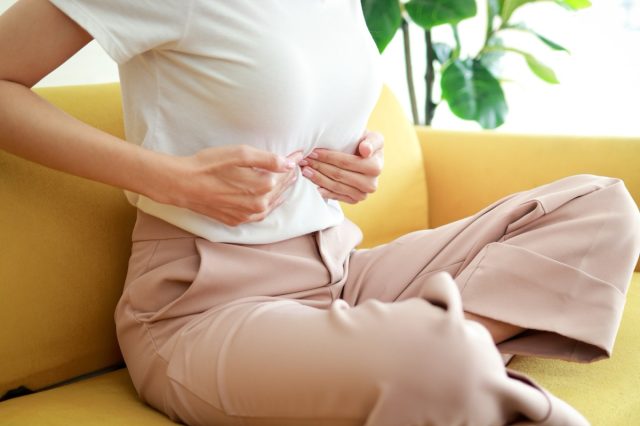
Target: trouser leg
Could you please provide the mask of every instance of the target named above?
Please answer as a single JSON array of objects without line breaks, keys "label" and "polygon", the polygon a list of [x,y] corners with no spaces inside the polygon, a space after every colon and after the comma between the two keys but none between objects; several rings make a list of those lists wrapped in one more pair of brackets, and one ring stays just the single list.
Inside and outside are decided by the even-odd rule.
[{"label": "trouser leg", "polygon": [[[392,304],[371,300],[351,308],[343,301],[334,302],[329,309],[317,309],[292,300],[239,300],[211,312],[181,332],[167,368],[174,414],[191,425],[365,425],[369,426],[450,425],[502,425],[516,419],[541,422],[549,416],[551,404],[543,392],[519,379],[509,377],[487,331],[476,323],[464,320],[457,288],[447,274],[433,275],[419,296]],[[567,417],[567,424],[584,424],[584,420],[567,406],[556,415]]]},{"label": "trouser leg", "polygon": [[583,361],[594,360],[610,354],[621,316],[627,287],[640,250],[640,221],[637,207],[620,179],[579,174],[504,198],[472,216],[435,229],[411,233],[378,248],[358,251],[351,256],[348,277],[341,297],[354,306],[368,299],[395,301],[415,296],[430,276],[439,270],[448,272],[454,277],[462,296],[464,310],[532,330],[500,346],[503,350],[514,353],[543,355]]}]

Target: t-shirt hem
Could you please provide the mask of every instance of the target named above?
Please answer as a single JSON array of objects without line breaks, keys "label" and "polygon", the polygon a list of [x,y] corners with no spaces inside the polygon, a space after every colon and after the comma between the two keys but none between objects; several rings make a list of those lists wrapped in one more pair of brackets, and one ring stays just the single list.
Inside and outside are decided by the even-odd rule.
[{"label": "t-shirt hem", "polygon": [[190,210],[156,202],[142,195],[125,191],[129,202],[143,212],[156,217],[197,236],[208,240],[212,242],[253,245],[275,243],[329,228],[338,225],[343,222],[345,218],[343,212],[339,207],[333,208],[324,215],[318,218],[311,223],[298,223],[292,221],[283,226],[276,232],[272,227],[256,222],[240,225],[236,227],[228,227],[219,222]]}]

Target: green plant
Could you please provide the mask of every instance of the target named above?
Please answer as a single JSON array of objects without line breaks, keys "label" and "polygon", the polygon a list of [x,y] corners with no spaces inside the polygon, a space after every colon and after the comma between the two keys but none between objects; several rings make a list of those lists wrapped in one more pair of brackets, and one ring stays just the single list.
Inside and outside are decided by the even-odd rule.
[{"label": "green plant", "polygon": [[[459,22],[477,15],[476,0],[361,0],[367,25],[381,53],[399,30],[403,30],[405,50],[405,63],[414,121],[418,122],[408,34],[410,21],[416,24],[425,31],[427,66],[426,74],[425,124],[431,124],[437,104],[433,99],[433,87],[439,73],[441,100],[447,102],[452,112],[461,119],[477,121],[483,128],[496,128],[503,124],[508,110],[500,79],[495,70],[498,62],[504,54],[516,54],[521,56],[534,74],[547,83],[557,84],[558,80],[553,70],[531,54],[517,47],[505,45],[501,36],[506,31],[518,31],[528,33],[553,50],[569,52],[565,48],[541,35],[521,22],[512,22],[513,13],[525,4],[551,1],[570,10],[578,10],[592,5],[589,0],[486,0],[487,16],[484,43],[475,56],[461,57],[461,41],[457,31]],[[450,25],[454,45],[432,41],[431,29],[442,25]]]}]

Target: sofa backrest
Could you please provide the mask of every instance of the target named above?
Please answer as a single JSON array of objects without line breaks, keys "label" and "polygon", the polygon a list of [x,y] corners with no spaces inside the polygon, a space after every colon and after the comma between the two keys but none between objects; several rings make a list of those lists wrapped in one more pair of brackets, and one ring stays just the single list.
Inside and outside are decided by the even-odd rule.
[{"label": "sofa backrest", "polygon": [[[124,281],[129,252],[130,234],[135,218],[135,210],[127,203],[121,190],[48,169],[0,151],[0,325],[0,396],[8,390],[21,386],[35,389],[122,362],[113,327],[113,311]],[[123,135],[119,88],[115,85],[54,88],[39,91],[45,98],[86,122],[119,136]]]},{"label": "sofa backrest", "polygon": [[[135,209],[129,205],[121,190],[48,169],[0,151],[0,395],[21,385],[34,390],[87,373],[121,363],[113,321],[113,312],[123,286],[130,249],[130,233],[135,220]],[[427,225],[426,187],[419,144],[414,130],[389,90],[385,88],[371,119],[370,128],[386,135],[386,163],[378,192],[358,206],[345,206],[348,216],[362,227],[365,237],[364,245],[373,245]],[[45,98],[83,121],[121,137],[123,132],[119,85],[110,84],[42,89],[38,91]]]},{"label": "sofa backrest", "polygon": [[376,106],[369,119],[368,129],[380,132],[385,138],[385,162],[382,175],[380,176],[378,190],[363,202],[355,205],[343,204],[344,213],[362,229],[364,237],[361,247],[370,247],[384,243],[409,232],[427,228],[428,224],[427,186],[421,149],[415,128],[408,119],[403,109],[389,88],[385,87]]}]

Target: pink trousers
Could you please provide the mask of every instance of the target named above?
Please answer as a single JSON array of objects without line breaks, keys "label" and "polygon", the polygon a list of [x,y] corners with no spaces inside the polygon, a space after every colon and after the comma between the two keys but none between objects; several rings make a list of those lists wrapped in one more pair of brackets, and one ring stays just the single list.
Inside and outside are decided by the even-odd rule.
[{"label": "pink trousers", "polygon": [[[505,369],[499,351],[583,361],[599,360],[611,353],[622,313],[627,287],[640,250],[640,213],[620,179],[579,174],[503,198],[474,215],[438,228],[415,232],[373,249],[354,250],[362,236],[357,226],[347,220],[339,226],[273,244],[243,245],[210,242],[139,211],[126,284],[115,314],[119,341],[134,384],[143,400],[172,418],[190,425],[365,425],[369,426],[538,424],[545,425],[581,425],[587,423],[579,413],[523,376]],[[496,347],[485,327],[464,319],[463,310],[527,328],[525,332]]]}]

